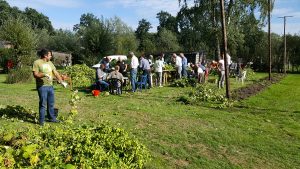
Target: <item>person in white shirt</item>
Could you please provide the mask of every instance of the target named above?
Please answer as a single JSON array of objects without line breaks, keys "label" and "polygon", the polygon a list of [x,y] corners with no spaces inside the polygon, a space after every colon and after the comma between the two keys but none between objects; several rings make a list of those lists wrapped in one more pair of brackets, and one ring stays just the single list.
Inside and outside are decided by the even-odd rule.
[{"label": "person in white shirt", "polygon": [[219,77],[218,84],[218,88],[222,88],[224,87],[225,73],[225,69],[224,58],[224,54],[222,54],[221,58],[219,60],[218,65]]},{"label": "person in white shirt", "polygon": [[177,72],[178,78],[181,79],[182,75],[181,76],[182,68],[182,58],[179,56],[175,54],[177,53],[173,53],[173,59],[175,59],[175,65]]},{"label": "person in white shirt", "polygon": [[159,56],[157,60],[156,60],[154,65],[155,69],[156,77],[156,84],[158,87],[158,81],[159,83],[159,87],[162,87],[162,76],[164,64],[162,60],[162,56]]},{"label": "person in white shirt", "polygon": [[137,69],[139,65],[139,61],[137,57],[135,56],[133,52],[130,52],[131,62],[130,66],[131,68],[130,75],[130,79],[132,88],[132,92],[135,92],[136,90],[136,85],[135,87],[137,75]]}]

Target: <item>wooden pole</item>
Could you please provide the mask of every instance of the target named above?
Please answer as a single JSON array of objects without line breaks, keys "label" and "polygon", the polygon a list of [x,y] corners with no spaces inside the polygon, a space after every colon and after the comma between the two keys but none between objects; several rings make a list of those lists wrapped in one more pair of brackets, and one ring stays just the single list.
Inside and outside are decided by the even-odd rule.
[{"label": "wooden pole", "polygon": [[284,55],[283,64],[284,70],[284,74],[286,74],[286,64],[287,60],[286,53],[286,18],[289,17],[294,17],[292,16],[282,16],[284,17],[280,17],[278,18],[283,18],[284,20]]},{"label": "wooden pole", "polygon": [[221,13],[222,25],[223,41],[223,46],[222,50],[224,55],[225,71],[225,75],[226,91],[226,96],[229,100],[230,96],[230,86],[229,77],[228,79],[229,75],[228,76],[229,72],[228,67],[229,69],[228,63],[229,65],[227,58],[227,37],[226,28],[225,15],[224,4],[224,0],[220,0]]},{"label": "wooden pole", "polygon": [[268,0],[268,38],[269,50],[268,54],[269,52],[269,80],[271,80],[271,72],[272,66],[271,68],[272,64],[271,51],[271,27],[270,22],[271,18],[270,14],[271,16],[270,12],[271,14],[271,0]]}]

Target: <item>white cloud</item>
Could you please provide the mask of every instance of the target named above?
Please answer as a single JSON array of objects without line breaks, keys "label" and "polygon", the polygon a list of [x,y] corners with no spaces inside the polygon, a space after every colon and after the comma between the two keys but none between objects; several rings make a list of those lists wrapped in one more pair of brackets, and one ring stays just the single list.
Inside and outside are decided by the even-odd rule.
[{"label": "white cloud", "polygon": [[[100,3],[99,2],[99,6],[105,7],[108,8],[114,8],[117,6],[121,6],[126,9],[133,11],[137,17],[136,17],[139,21],[143,18],[150,22],[151,23],[153,28],[149,31],[153,32],[156,31],[156,27],[158,26],[158,20],[155,15],[161,11],[166,11],[171,14],[171,15],[176,16],[180,8],[177,0],[115,0],[113,1],[108,1]],[[132,25],[134,29],[137,27],[137,24],[134,24],[135,26]]]}]

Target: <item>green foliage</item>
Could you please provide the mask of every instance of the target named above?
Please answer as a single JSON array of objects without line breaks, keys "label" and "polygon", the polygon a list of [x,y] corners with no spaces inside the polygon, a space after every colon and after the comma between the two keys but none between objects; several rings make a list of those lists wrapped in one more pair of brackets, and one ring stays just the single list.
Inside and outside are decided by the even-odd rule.
[{"label": "green foliage", "polygon": [[7,76],[6,81],[6,83],[12,84],[15,83],[21,83],[32,82],[33,78],[32,72],[31,68],[27,66],[22,66],[24,67],[18,67],[14,69],[10,69]]},{"label": "green foliage", "polygon": [[94,82],[95,76],[95,70],[92,69],[87,66],[88,65],[83,64],[81,65],[78,64],[68,67],[62,71],[63,73],[68,75],[72,79],[72,83],[73,87],[85,87],[89,86]]},{"label": "green foliage", "polygon": [[43,129],[37,130],[24,129],[17,132],[7,131],[0,130],[0,167],[8,167],[7,160],[11,161],[9,167],[26,168],[62,168],[67,167],[94,168],[143,168],[145,163],[148,161],[150,156],[148,150],[140,143],[135,139],[129,137],[128,133],[119,128],[113,128],[106,124],[100,124],[102,125],[93,126],[85,125],[77,127],[64,126],[54,127],[49,127],[45,126]]},{"label": "green foliage", "polygon": [[80,40],[82,49],[81,52],[81,60],[88,65],[93,65],[95,60],[99,60],[113,51],[114,47],[114,42],[112,30],[109,24],[110,23],[106,21],[102,18],[101,20],[92,14],[88,13],[89,14],[82,14],[80,20],[80,24],[75,25],[73,29],[75,30],[77,35],[79,35],[81,39]]},{"label": "green foliage", "polygon": [[37,45],[37,38],[35,33],[32,29],[31,26],[24,20],[19,17],[17,18],[9,18],[0,28],[0,39],[8,41],[12,44],[13,47],[15,60],[17,60],[18,65],[28,65],[32,64],[32,63],[35,58],[34,51]]},{"label": "green foliage", "polygon": [[182,79],[178,79],[174,81],[171,85],[173,87],[184,87],[182,88],[187,87],[195,87],[197,83],[197,79],[193,78],[180,78]]},{"label": "green foliage", "polygon": [[118,17],[114,17],[114,18],[109,20],[109,28],[112,29],[113,36],[114,52],[112,53],[117,54],[126,54],[130,52],[128,51],[136,51],[136,50],[138,46],[138,42],[135,36],[134,32],[131,27],[130,27],[119,18]]},{"label": "green foliage", "polygon": [[79,53],[80,50],[79,37],[77,36],[72,32],[68,30],[63,30],[59,29],[54,32],[54,35],[50,36],[49,42],[49,46],[48,47],[53,50],[63,52],[68,52]]},{"label": "green foliage", "polygon": [[78,94],[78,90],[75,90],[71,95],[71,101],[70,99],[69,103],[71,107],[70,111],[69,112],[69,116],[67,117],[67,121],[65,122],[70,123],[74,122],[73,121],[73,119],[78,113],[78,102],[82,99]]},{"label": "green foliage", "polygon": [[171,31],[164,28],[160,28],[162,29],[158,32],[157,43],[157,50],[160,51],[178,51],[180,50],[180,46],[177,39],[176,35]]},{"label": "green foliage", "polygon": [[189,91],[188,96],[184,95],[179,97],[179,99],[177,99],[177,101],[182,102],[186,104],[198,104],[201,102],[207,103],[211,105],[213,107],[220,108],[231,107],[233,106],[233,102],[227,99],[221,91],[215,87],[210,87],[207,85],[199,84],[195,87],[197,88],[192,88],[190,92]]},{"label": "green foliage", "polygon": [[170,64],[166,64],[164,67],[164,70],[168,70],[171,71],[175,70],[174,66]]},{"label": "green foliage", "polygon": [[16,60],[14,60],[14,53],[12,49],[11,49],[4,48],[0,49],[0,68],[1,66],[6,74],[8,72],[7,65],[8,60],[10,60],[14,63],[16,63]]},{"label": "green foliage", "polygon": [[41,30],[46,29],[49,33],[53,33],[54,29],[51,23],[51,22],[48,17],[41,13],[40,13],[34,9],[26,7],[24,13],[23,13],[27,18],[31,24],[33,30],[34,29],[39,29]]},{"label": "green foliage", "polygon": [[249,68],[246,68],[245,71],[247,72],[246,75],[246,79],[251,81],[256,80],[257,80],[255,75],[255,71],[254,73],[253,69]]}]

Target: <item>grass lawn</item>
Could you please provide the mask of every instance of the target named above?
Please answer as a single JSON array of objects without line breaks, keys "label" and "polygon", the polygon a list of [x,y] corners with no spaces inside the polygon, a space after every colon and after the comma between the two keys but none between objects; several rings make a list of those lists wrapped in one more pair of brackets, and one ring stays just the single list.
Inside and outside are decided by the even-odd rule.
[{"label": "grass lawn", "polygon": [[[300,75],[287,75],[280,83],[273,85],[258,95],[237,103],[233,107],[225,109],[214,109],[205,104],[201,106],[185,105],[175,101],[179,96],[187,92],[190,88],[176,88],[166,87],[153,89],[135,93],[126,93],[120,96],[115,95],[94,97],[90,94],[79,92],[83,99],[79,105],[79,113],[76,118],[75,123],[81,124],[86,123],[100,123],[107,120],[110,125],[123,128],[129,132],[131,136],[135,137],[148,147],[153,157],[152,161],[145,166],[148,168],[219,168],[299,168],[300,162]],[[38,97],[34,83],[26,84],[5,84],[5,75],[0,75],[0,105],[21,105],[38,110]],[[55,85],[56,104],[61,116],[66,116],[70,108],[68,104],[71,91]],[[27,126],[38,128],[36,124],[0,119],[0,126],[15,129]],[[243,86],[232,80],[231,85],[232,89]],[[260,78],[267,74],[258,74]]]}]

